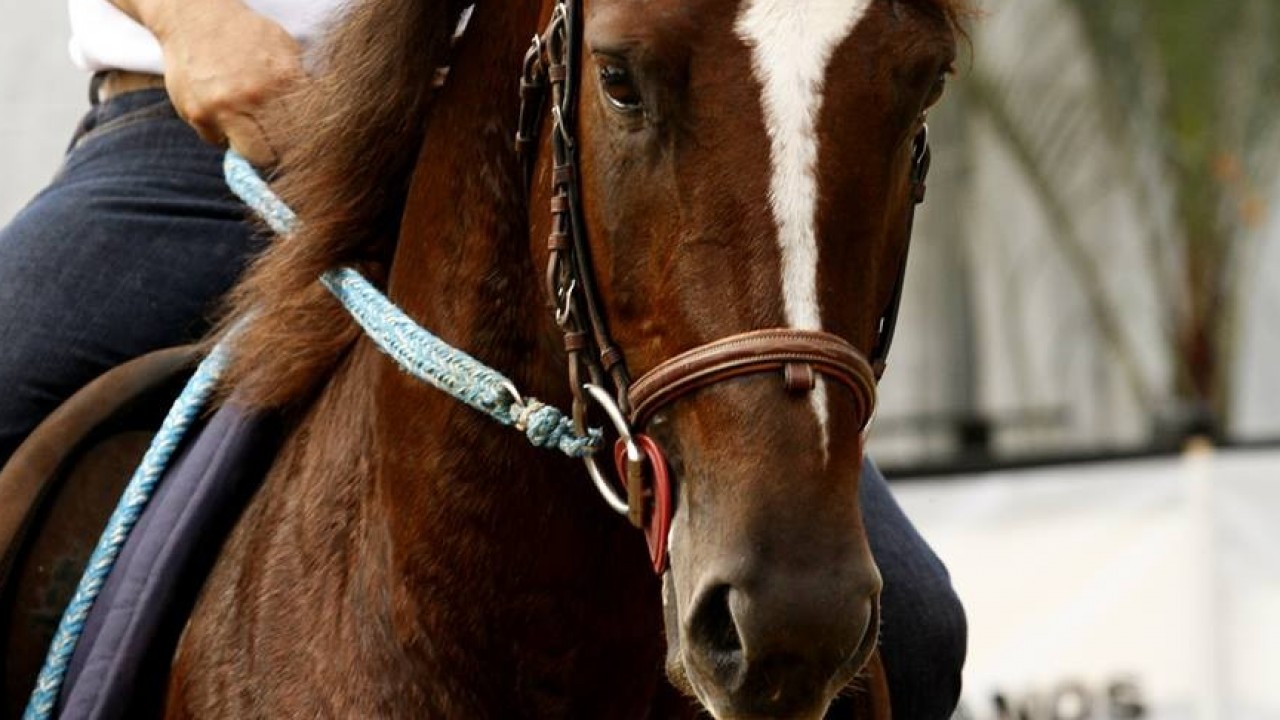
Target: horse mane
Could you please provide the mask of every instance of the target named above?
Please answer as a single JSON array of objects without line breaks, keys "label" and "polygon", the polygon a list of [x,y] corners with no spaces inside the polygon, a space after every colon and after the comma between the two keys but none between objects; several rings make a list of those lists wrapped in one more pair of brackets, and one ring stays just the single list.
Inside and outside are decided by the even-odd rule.
[{"label": "horse mane", "polygon": [[224,337],[233,325],[240,323],[222,385],[225,392],[235,391],[238,402],[258,407],[283,407],[308,395],[328,374],[358,336],[356,325],[316,279],[325,271],[341,265],[355,266],[376,283],[385,278],[397,237],[402,211],[434,89],[430,80],[435,69],[448,64],[451,41],[460,13],[471,1],[361,0],[331,28],[315,59],[319,71],[312,81],[283,100],[266,124],[284,152],[271,187],[298,214],[298,228],[290,235],[276,237],[228,297],[224,317],[214,337]]},{"label": "horse mane", "polygon": [[978,0],[894,0],[894,2],[904,2],[940,16],[948,25],[958,41],[964,44],[971,51],[971,40],[968,30],[970,23],[981,16],[982,12],[978,6]]},{"label": "horse mane", "polygon": [[961,28],[964,20],[974,15],[978,11],[974,0],[923,0],[928,4],[935,6],[939,11],[943,12],[948,19],[953,22],[957,29]]},{"label": "horse mane", "polygon": [[[398,235],[403,208],[435,88],[429,80],[435,68],[446,65],[458,16],[474,0],[359,0],[331,30],[316,59],[320,71],[313,81],[285,99],[266,125],[285,150],[271,187],[299,216],[298,228],[290,235],[276,237],[228,296],[224,317],[213,337],[222,337],[239,324],[222,385],[224,394],[234,391],[237,401],[255,408],[279,408],[302,401],[327,378],[360,333],[357,325],[317,280],[324,271],[340,266],[354,266],[376,284],[385,280]],[[963,22],[973,14],[969,0],[906,0],[942,14],[956,32],[964,37]]]},{"label": "horse mane", "polygon": [[968,42],[970,38],[968,31],[968,23],[982,15],[975,0],[923,0],[924,3],[930,5],[943,15],[958,39]]}]

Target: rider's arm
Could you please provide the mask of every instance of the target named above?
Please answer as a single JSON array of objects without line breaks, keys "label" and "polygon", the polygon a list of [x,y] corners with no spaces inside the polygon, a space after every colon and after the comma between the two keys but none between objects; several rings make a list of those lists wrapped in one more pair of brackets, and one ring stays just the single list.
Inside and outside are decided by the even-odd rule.
[{"label": "rider's arm", "polygon": [[152,31],[164,51],[166,88],[179,114],[207,141],[217,144],[228,143],[256,164],[271,164],[280,148],[273,148],[260,121],[264,106],[304,78],[299,44],[278,24],[248,8],[239,0],[112,0],[113,4]]}]

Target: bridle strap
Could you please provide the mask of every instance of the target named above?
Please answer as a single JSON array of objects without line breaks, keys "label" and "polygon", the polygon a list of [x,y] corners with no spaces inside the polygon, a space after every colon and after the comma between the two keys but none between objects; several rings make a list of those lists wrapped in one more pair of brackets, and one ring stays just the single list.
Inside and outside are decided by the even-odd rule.
[{"label": "bridle strap", "polygon": [[633,383],[630,389],[633,427],[642,429],[656,412],[682,397],[702,388],[737,377],[776,372],[787,390],[805,394],[814,388],[819,373],[848,389],[856,402],[858,427],[864,427],[875,410],[876,380],[871,366],[859,351],[842,338],[825,332],[778,328],[753,331],[731,336],[700,346],[661,363]]},{"label": "bridle strap", "polygon": [[927,187],[926,182],[931,163],[932,154],[928,134],[928,127],[925,123],[914,141],[911,174],[911,203],[908,209],[905,227],[906,239],[892,296],[880,319],[876,343],[869,357],[875,378],[879,380],[884,375],[888,355],[894,339],[905,283],[909,250],[913,233],[916,210],[924,201]]},{"label": "bridle strap", "polygon": [[556,321],[564,335],[570,385],[574,398],[574,418],[580,430],[586,427],[586,383],[610,387],[616,402],[625,413],[630,379],[623,354],[611,337],[604,307],[597,285],[583,211],[575,115],[581,70],[578,66],[582,37],[581,0],[557,0],[546,29],[534,39],[524,61],[520,85],[521,103],[516,148],[525,163],[526,184],[530,183],[543,108],[549,100],[551,120],[550,141],[552,153],[551,202],[552,228],[548,240],[549,255],[545,278]]}]

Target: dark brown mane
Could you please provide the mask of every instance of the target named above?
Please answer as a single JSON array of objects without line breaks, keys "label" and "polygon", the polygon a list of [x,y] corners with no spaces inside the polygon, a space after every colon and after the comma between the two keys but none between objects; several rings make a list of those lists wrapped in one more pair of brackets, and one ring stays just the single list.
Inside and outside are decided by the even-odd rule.
[{"label": "dark brown mane", "polygon": [[956,38],[967,46],[970,39],[968,27],[971,22],[979,17],[982,13],[977,4],[977,0],[892,0],[896,2],[906,2],[932,12],[939,14],[950,27]]},{"label": "dark brown mane", "polygon": [[[320,72],[313,83],[282,103],[282,117],[270,125],[286,149],[274,189],[305,221],[292,236],[277,238],[230,296],[226,325],[241,317],[252,316],[236,346],[224,385],[250,404],[268,407],[285,405],[304,395],[323,379],[357,335],[354,324],[316,279],[323,271],[341,265],[355,265],[376,281],[383,277],[396,239],[406,190],[422,138],[423,120],[433,94],[430,79],[436,67],[447,65],[451,38],[465,1],[367,0],[357,3],[331,32],[317,59]],[[256,315],[255,308],[271,308]]]},{"label": "dark brown mane", "polygon": [[[251,317],[239,336],[223,386],[235,389],[239,400],[258,407],[281,407],[304,397],[323,380],[359,334],[356,325],[316,280],[323,271],[342,265],[354,265],[376,282],[383,280],[398,232],[405,195],[422,139],[422,127],[433,93],[429,80],[435,68],[446,64],[458,14],[470,1],[422,2],[415,0],[363,0],[334,28],[319,56],[320,73],[313,83],[282,104],[288,114],[272,125],[286,148],[275,190],[305,221],[292,236],[277,238],[231,294],[221,336],[237,318]],[[969,0],[904,0],[943,14],[955,31],[963,35],[963,22],[974,13]],[[255,308],[271,308],[255,315]]]},{"label": "dark brown mane", "polygon": [[972,0],[905,0],[909,3],[927,6],[936,10],[946,17],[947,21],[957,33],[964,33],[965,20],[975,17],[978,13],[977,4]]},{"label": "dark brown mane", "polygon": [[945,15],[956,31],[962,32],[964,28],[964,22],[972,17],[977,13],[977,9],[972,0],[923,0],[928,4],[932,5]]},{"label": "dark brown mane", "polygon": [[931,6],[943,15],[958,38],[966,41],[970,38],[967,29],[968,23],[979,16],[980,12],[975,0],[919,0]]}]

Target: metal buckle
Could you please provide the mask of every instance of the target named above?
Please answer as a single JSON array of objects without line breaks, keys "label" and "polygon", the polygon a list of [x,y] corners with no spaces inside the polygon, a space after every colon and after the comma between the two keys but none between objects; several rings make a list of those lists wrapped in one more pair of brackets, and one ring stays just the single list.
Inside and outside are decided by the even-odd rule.
[{"label": "metal buckle", "polygon": [[569,318],[572,307],[573,294],[577,288],[577,278],[571,278],[568,286],[557,290],[556,305],[554,317],[557,326],[563,327]]},{"label": "metal buckle", "polygon": [[574,146],[574,139],[570,134],[566,124],[563,112],[559,105],[553,104],[550,109],[553,119],[553,130],[566,149],[572,149]]},{"label": "metal buckle", "polygon": [[549,65],[559,63],[563,60],[565,51],[565,36],[567,32],[568,9],[562,0],[554,5],[543,36],[543,44],[546,49],[546,55]]}]

